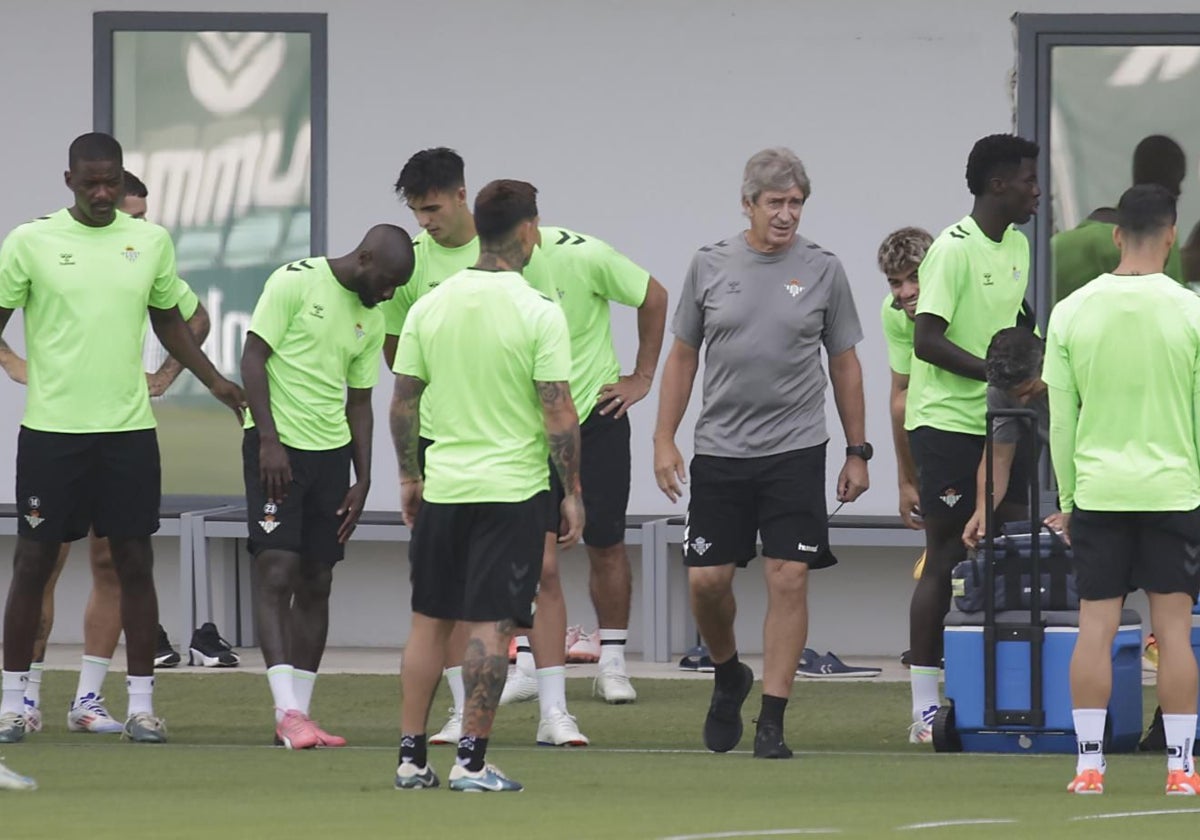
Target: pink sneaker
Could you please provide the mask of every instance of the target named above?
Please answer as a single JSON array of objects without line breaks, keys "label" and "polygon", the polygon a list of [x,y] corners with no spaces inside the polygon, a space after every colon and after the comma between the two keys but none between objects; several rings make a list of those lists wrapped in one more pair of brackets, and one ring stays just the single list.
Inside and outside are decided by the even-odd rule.
[{"label": "pink sneaker", "polygon": [[308,749],[318,746],[321,740],[320,731],[307,716],[297,710],[288,710],[276,728],[276,736],[283,746],[291,750]]},{"label": "pink sneaker", "polygon": [[568,647],[566,660],[570,663],[594,663],[599,661],[601,648],[598,630],[591,634],[581,631],[576,641]]},{"label": "pink sneaker", "polygon": [[318,737],[318,747],[330,748],[343,747],[348,743],[344,737],[331,734],[325,731],[314,721],[309,720]]},{"label": "pink sneaker", "polygon": [[[582,626],[577,625],[567,627],[564,645],[564,653],[569,653],[571,647],[575,645],[583,634]],[[511,658],[515,663],[515,655]]]}]

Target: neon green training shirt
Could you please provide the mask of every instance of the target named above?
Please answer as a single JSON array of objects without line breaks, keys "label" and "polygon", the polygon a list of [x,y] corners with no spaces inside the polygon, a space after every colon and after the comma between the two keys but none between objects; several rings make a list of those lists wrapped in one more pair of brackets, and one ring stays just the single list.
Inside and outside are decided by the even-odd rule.
[{"label": "neon green training shirt", "polygon": [[28,393],[22,425],[38,431],[72,433],[121,432],[156,428],[142,362],[148,307],[167,310],[180,304],[173,244],[165,228],[118,212],[114,221],[105,227],[91,227],[76,221],[66,208],[13,229],[0,248],[0,308],[23,308],[28,366]]},{"label": "neon green training shirt", "polygon": [[534,382],[568,382],[571,367],[569,334],[561,308],[529,286],[519,273],[465,269],[414,304],[400,336],[394,370],[427,383],[421,399],[422,416],[427,409],[438,430],[426,455],[424,498],[437,503],[521,502],[549,488],[548,448],[542,407]]},{"label": "neon green training shirt", "polygon": [[[999,243],[987,238],[970,215],[943,231],[932,244],[920,267],[920,292],[916,315],[933,314],[948,322],[945,338],[969,353],[983,359],[991,339],[999,330],[1015,325],[1025,295],[1029,269],[1029,245],[1026,236],[1010,225]],[[986,429],[986,383],[958,375],[913,357],[905,426],[908,431],[924,426],[950,432],[984,436]]]},{"label": "neon green training shirt", "polygon": [[619,381],[621,367],[613,346],[609,302],[613,301],[636,308],[641,306],[646,297],[650,276],[648,272],[601,240],[560,227],[540,227],[541,244],[534,252],[523,273],[528,283],[545,295],[555,294],[565,314],[570,336],[572,363],[570,386],[572,397],[581,422],[585,420],[596,406],[601,387]]},{"label": "neon green training shirt", "polygon": [[1200,506],[1200,459],[1197,439],[1200,414],[1200,298],[1165,275],[1119,276],[1108,274],[1096,278],[1055,307],[1050,316],[1043,376],[1050,390],[1052,459],[1057,477],[1062,510],[1127,511],[1190,511]]},{"label": "neon green training shirt", "polygon": [[894,307],[895,297],[889,292],[882,302],[881,320],[888,353],[889,366],[891,370],[900,375],[910,375],[913,357],[914,323],[903,309]]},{"label": "neon green training shirt", "polygon": [[[280,441],[291,448],[313,451],[337,449],[351,441],[351,434],[345,411],[347,388],[370,389],[378,382],[380,353],[384,338],[384,315],[375,308],[367,308],[356,294],[336,280],[325,257],[313,257],[284,265],[270,275],[252,316],[249,330],[264,340],[273,350],[266,363],[271,409]],[[253,419],[247,411],[246,428],[254,427]]]}]

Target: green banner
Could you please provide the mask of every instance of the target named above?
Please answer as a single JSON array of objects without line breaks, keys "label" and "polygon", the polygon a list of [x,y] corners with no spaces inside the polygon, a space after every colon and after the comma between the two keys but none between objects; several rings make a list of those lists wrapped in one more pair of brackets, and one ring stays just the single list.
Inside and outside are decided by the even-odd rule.
[{"label": "green banner", "polygon": [[[281,263],[311,255],[311,48],[308,34],[269,32],[162,32],[128,31],[114,34],[114,129],[125,150],[125,168],[142,178],[148,189],[148,218],[168,228],[175,242],[179,274],[190,284],[209,313],[213,325],[204,349],[222,374],[237,379],[245,332],[265,279]],[[191,376],[185,373],[162,399],[156,400],[165,493],[241,494],[240,431],[231,413],[217,404]],[[151,335],[146,352],[147,369],[158,368],[164,352]]]}]

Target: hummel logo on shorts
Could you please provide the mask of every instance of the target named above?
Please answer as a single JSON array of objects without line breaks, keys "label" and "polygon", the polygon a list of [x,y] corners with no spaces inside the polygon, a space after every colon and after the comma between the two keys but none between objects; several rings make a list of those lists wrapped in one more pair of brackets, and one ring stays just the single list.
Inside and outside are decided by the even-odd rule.
[{"label": "hummel logo on shorts", "polygon": [[802,542],[798,543],[798,550],[805,552],[814,553],[819,552],[819,547],[815,546],[807,545]]}]

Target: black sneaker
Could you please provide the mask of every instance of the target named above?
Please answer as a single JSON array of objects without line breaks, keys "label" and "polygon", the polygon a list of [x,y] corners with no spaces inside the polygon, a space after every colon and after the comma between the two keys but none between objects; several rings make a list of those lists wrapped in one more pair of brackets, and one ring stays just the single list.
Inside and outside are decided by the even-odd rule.
[{"label": "black sneaker", "polygon": [[679,663],[679,669],[687,671],[706,673],[713,673],[715,669],[707,648],[701,644],[688,650]]},{"label": "black sneaker", "polygon": [[793,752],[784,741],[781,727],[773,723],[758,722],[754,745],[754,757],[769,759],[789,759],[793,757]]},{"label": "black sneaker", "polygon": [[240,658],[233,650],[230,644],[221,637],[214,623],[207,622],[194,632],[189,649],[189,664],[195,666],[226,668],[239,666]]},{"label": "black sneaker", "polygon": [[727,752],[736,747],[743,735],[743,724],[741,718],[741,708],[754,683],[754,675],[752,669],[744,663],[739,663],[741,679],[737,686],[729,690],[723,689],[721,685],[715,681],[709,710],[705,721],[703,734],[705,747],[714,752]]},{"label": "black sneaker", "polygon": [[154,668],[172,668],[178,666],[181,661],[181,656],[172,646],[164,628],[160,624],[158,628],[158,637],[154,662]]}]

